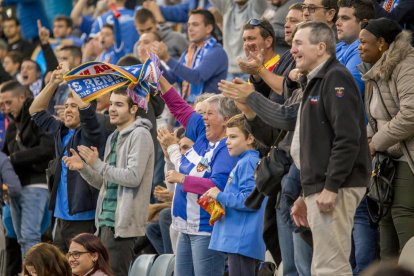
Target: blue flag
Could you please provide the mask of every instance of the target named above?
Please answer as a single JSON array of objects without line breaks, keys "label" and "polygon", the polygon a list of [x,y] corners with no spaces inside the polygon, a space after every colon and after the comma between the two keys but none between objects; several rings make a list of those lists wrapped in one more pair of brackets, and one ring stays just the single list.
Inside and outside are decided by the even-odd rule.
[{"label": "blue flag", "polygon": [[108,63],[95,61],[85,63],[77,67],[65,74],[64,79],[73,91],[79,95],[84,102],[88,102],[101,96],[122,86],[128,86],[128,94],[138,106],[147,110],[150,93],[156,93],[159,89],[159,81],[161,72],[157,65],[159,61],[157,55],[151,54],[150,58],[143,64],[128,66],[119,66]]}]

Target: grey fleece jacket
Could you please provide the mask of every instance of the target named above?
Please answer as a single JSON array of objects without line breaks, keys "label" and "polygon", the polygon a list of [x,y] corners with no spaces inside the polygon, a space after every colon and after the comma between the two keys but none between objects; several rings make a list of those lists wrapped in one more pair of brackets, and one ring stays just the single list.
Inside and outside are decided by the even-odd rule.
[{"label": "grey fleece jacket", "polygon": [[80,171],[81,176],[91,185],[100,190],[96,208],[95,223],[99,233],[98,218],[102,210],[102,204],[107,189],[106,184],[109,181],[118,184],[117,203],[115,214],[115,237],[120,237],[124,238],[142,236],[145,234],[145,229],[147,218],[147,210],[149,203],[153,175],[154,159],[154,148],[151,136],[149,130],[152,126],[149,120],[138,117],[135,122],[120,132],[119,133],[116,149],[116,167],[111,166],[107,163],[108,157],[111,150],[111,140],[114,134],[118,133],[118,129],[108,137],[105,149],[104,158],[105,162],[99,159],[95,163],[92,167],[87,165]]}]

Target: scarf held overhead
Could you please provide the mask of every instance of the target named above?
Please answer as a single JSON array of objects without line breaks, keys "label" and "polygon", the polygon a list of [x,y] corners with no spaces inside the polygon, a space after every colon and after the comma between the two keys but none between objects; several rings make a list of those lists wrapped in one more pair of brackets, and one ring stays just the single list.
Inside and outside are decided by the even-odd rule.
[{"label": "scarf held overhead", "polygon": [[119,66],[103,62],[94,61],[85,63],[79,66],[65,74],[64,79],[75,93],[77,93],[84,102],[89,102],[105,94],[125,85],[128,85],[128,94],[134,102],[141,108],[147,110],[150,93],[154,93],[159,91],[159,81],[161,74],[158,64],[159,60],[156,55],[152,54],[143,64],[128,66]]}]

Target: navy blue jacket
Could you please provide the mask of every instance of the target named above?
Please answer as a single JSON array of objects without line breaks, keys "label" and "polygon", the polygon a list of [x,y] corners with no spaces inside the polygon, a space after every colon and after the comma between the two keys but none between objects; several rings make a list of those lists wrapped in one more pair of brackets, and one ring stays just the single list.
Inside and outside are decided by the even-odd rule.
[{"label": "navy blue jacket", "polygon": [[[100,157],[102,157],[107,136],[107,132],[98,121],[94,106],[90,105],[87,109],[79,109],[81,125],[77,129],[68,144],[68,148],[72,148],[76,150],[78,145],[93,146],[98,148],[100,152]],[[68,170],[67,179],[69,211],[70,215],[82,212],[94,210],[96,208],[96,204],[99,191],[88,184],[81,176],[78,171],[74,171]],[[68,128],[60,121],[55,119],[51,114],[46,111],[41,111],[33,115],[33,119],[38,126],[43,130],[47,132],[55,135],[55,152],[56,156],[61,156],[63,151],[62,139],[68,132]],[[58,185],[52,185],[50,198],[49,209],[53,211],[55,206]],[[60,183],[61,161],[59,164],[55,173],[55,179],[54,183]]]}]

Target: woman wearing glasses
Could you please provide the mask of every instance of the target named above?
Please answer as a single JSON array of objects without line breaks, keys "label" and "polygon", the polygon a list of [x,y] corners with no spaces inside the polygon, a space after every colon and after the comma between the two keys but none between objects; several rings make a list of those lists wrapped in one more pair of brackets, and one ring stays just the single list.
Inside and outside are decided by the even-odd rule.
[{"label": "woman wearing glasses", "polygon": [[46,243],[39,243],[32,247],[27,253],[24,259],[22,275],[27,276],[48,276],[52,275],[67,276],[71,276],[72,274],[69,264],[66,258],[56,246]]},{"label": "woman wearing glasses", "polygon": [[87,233],[83,233],[74,237],[71,242],[69,250],[67,254],[67,258],[69,262],[70,266],[72,270],[72,274],[78,276],[112,276],[113,273],[109,264],[109,256],[107,250],[104,246],[100,239],[92,234]]}]

